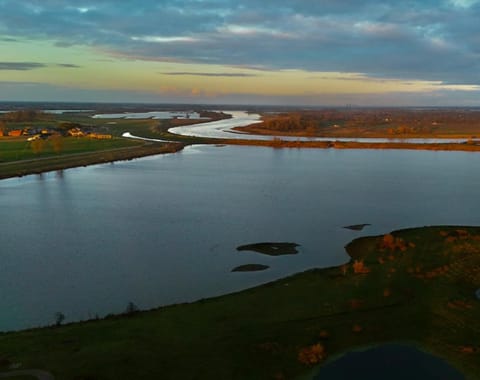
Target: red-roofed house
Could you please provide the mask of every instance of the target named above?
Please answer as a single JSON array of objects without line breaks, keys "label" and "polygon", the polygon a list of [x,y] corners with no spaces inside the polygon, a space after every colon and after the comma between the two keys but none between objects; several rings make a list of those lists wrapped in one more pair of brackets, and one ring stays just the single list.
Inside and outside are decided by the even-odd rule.
[{"label": "red-roofed house", "polygon": [[8,135],[13,137],[17,137],[21,136],[23,131],[21,130],[11,130],[8,134]]}]

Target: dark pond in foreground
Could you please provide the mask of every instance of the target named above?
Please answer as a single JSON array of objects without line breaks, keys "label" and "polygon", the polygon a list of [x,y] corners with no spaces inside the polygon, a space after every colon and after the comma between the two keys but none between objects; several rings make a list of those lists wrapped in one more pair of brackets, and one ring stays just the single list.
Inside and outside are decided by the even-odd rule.
[{"label": "dark pond in foreground", "polygon": [[[456,152],[357,150],[275,149],[252,147],[222,147],[204,146],[191,148],[176,154],[69,170],[64,172],[0,181],[0,301],[0,331],[53,323],[56,311],[65,314],[66,322],[123,311],[131,300],[142,309],[171,303],[188,301],[243,289],[314,267],[323,267],[342,264],[348,259],[343,246],[361,235],[374,235],[401,228],[437,224],[459,224],[480,225],[480,176],[476,175],[480,166],[480,154]],[[251,251],[238,252],[235,247],[260,242],[294,242],[299,244],[296,255],[270,256]],[[248,263],[269,266],[268,270],[232,274],[231,269]],[[342,227],[367,222],[372,225],[362,231],[353,231]]]},{"label": "dark pond in foreground", "polygon": [[411,346],[395,344],[388,344],[363,351],[355,352],[351,352],[324,366],[317,374],[313,380],[343,380],[347,379],[390,380],[462,380],[466,378],[458,371],[443,360],[430,354],[421,351]]}]

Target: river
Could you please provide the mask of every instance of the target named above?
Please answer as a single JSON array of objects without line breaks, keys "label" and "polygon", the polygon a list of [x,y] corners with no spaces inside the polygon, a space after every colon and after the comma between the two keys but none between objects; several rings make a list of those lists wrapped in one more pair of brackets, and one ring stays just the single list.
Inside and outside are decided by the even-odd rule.
[{"label": "river", "polygon": [[[178,153],[0,181],[0,226],[2,241],[0,252],[0,293],[2,304],[0,331],[43,325],[53,322],[56,311],[66,314],[66,322],[123,311],[130,300],[143,309],[227,293],[276,279],[310,268],[337,265],[347,261],[344,245],[358,236],[384,233],[394,229],[435,224],[480,224],[480,177],[475,175],[480,162],[480,156],[474,153],[422,151],[279,149],[231,146],[195,146]],[[298,255],[272,257],[254,253],[236,251],[236,246],[263,241],[300,243]],[[268,270],[252,273],[231,273],[231,268],[250,263],[268,265]],[[361,223],[371,223],[361,232],[348,230],[341,227]]]},{"label": "river", "polygon": [[[286,141],[336,141],[349,142],[378,143],[399,142],[417,144],[448,143],[463,143],[468,140],[465,138],[371,138],[337,137],[308,137],[286,136],[278,136],[260,135],[245,133],[233,129],[237,127],[247,126],[261,122],[260,115],[241,111],[223,111],[226,113],[232,115],[232,119],[225,119],[216,121],[197,124],[170,128],[168,131],[172,133],[187,136],[210,138],[239,139],[252,140],[271,140],[276,137]],[[478,138],[471,141],[480,141]]]}]

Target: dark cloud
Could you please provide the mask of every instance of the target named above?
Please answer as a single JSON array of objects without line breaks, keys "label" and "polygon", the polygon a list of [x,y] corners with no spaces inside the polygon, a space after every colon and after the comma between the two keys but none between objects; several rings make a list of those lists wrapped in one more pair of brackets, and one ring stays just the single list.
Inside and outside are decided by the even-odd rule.
[{"label": "dark cloud", "polygon": [[24,71],[42,68],[46,67],[46,65],[42,63],[32,62],[0,62],[0,70],[9,70]]},{"label": "dark cloud", "polygon": [[74,64],[66,63],[48,64],[37,62],[0,62],[0,70],[25,71],[39,69],[51,66],[66,68],[81,68],[81,66]]},{"label": "dark cloud", "polygon": [[83,67],[75,64],[65,63],[60,63],[55,65],[59,67],[70,68],[79,68]]},{"label": "dark cloud", "polygon": [[160,73],[164,75],[175,76],[194,76],[215,77],[254,77],[259,76],[255,74],[243,73],[209,73],[203,72],[205,73],[197,72],[169,72],[165,73]]},{"label": "dark cloud", "polygon": [[301,69],[311,71],[335,71],[356,72],[381,78],[436,80],[454,84],[480,84],[480,6],[480,2],[453,0],[362,0],[202,0],[145,0],[141,1],[87,0],[72,1],[52,0],[0,0],[0,14],[9,16],[0,18],[0,32],[11,38],[51,39],[58,46],[86,45],[96,47],[117,57],[158,61],[210,63],[242,67],[258,67],[266,70],[287,69]]},{"label": "dark cloud", "polygon": [[346,105],[365,106],[389,106],[393,104],[397,106],[478,106],[479,91],[448,91],[442,90],[431,92],[413,92],[357,94],[309,94],[304,96],[290,95],[262,95],[245,93],[241,94],[235,93],[228,94],[195,96],[190,93],[178,94],[162,94],[137,91],[98,89],[86,89],[40,83],[0,81],[0,101],[8,101],[14,99],[21,99],[27,101],[57,101],[61,99],[65,101],[104,102],[130,102],[134,99],[139,102],[148,102],[157,103],[168,102],[210,104],[272,104],[342,106]]}]

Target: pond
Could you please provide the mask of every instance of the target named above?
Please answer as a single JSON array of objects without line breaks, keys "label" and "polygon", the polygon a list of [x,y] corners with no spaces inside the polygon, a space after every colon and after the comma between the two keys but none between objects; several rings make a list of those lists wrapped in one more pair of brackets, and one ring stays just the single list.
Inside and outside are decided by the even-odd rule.
[{"label": "pond", "polygon": [[397,344],[388,344],[361,351],[353,351],[322,367],[316,375],[313,380],[342,380],[346,379],[391,380],[437,380],[441,379],[456,380],[462,380],[466,378],[457,370],[441,359],[432,355],[419,350],[412,346]]},{"label": "pond", "polygon": [[[0,248],[0,295],[2,302],[0,317],[0,331],[43,325],[53,323],[55,311],[66,315],[66,322],[122,312],[130,301],[143,309],[223,294],[253,286],[311,268],[338,265],[348,260],[343,246],[358,236],[384,233],[399,228],[438,224],[480,225],[480,177],[475,175],[480,163],[480,156],[474,153],[417,151],[278,149],[254,147],[235,147],[195,146],[178,153],[0,181],[0,228],[2,240]],[[298,244],[296,254],[274,256],[252,251],[238,251],[236,247],[263,242],[286,242]],[[231,270],[248,264],[265,266],[265,270],[248,272]],[[361,231],[343,228],[368,223]]]}]

